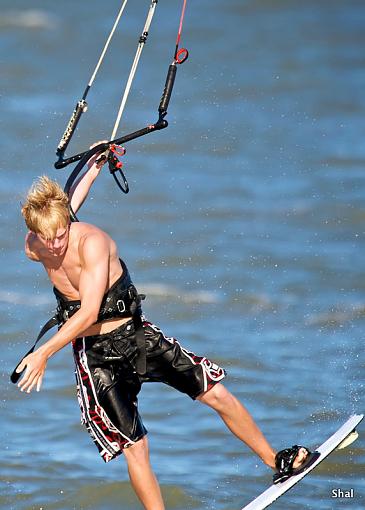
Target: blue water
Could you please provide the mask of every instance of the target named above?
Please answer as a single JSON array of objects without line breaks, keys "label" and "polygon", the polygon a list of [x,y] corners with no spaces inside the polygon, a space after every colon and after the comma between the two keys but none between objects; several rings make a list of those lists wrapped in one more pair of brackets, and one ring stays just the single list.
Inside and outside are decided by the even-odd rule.
[{"label": "blue water", "polygon": [[[189,48],[191,58],[179,68],[168,116],[169,128],[128,144],[124,167],[132,192],[122,197],[108,173],[100,177],[79,217],[105,229],[115,238],[141,292],[148,294],[144,307],[147,316],[188,347],[217,361],[228,370],[226,386],[244,402],[276,449],[300,442],[314,448],[337,429],[349,414],[364,412],[364,334],[365,312],[364,246],[365,148],[364,140],[365,88],[365,4],[360,1],[226,0],[189,2],[181,43]],[[123,458],[105,466],[79,422],[70,349],[66,348],[50,361],[41,393],[23,396],[8,381],[8,374],[54,308],[52,293],[41,267],[27,260],[23,252],[24,227],[18,206],[34,178],[45,173],[65,184],[70,168],[57,172],[53,167],[55,149],[76,101],[80,99],[119,7],[119,2],[32,2],[3,0],[0,21],[1,65],[0,121],[1,125],[0,194],[1,258],[0,273],[2,449],[0,507],[6,509],[108,510],[141,508],[130,488]],[[168,388],[153,384],[142,389],[139,406],[149,433],[152,461],[170,509],[239,510],[270,484],[270,474],[247,449],[232,437],[212,412]],[[81,151],[97,140],[109,137],[149,2],[137,1],[130,5],[89,95],[89,105],[68,153]],[[364,426],[359,426],[360,439],[345,451],[337,452],[272,507],[279,509],[361,509],[365,507],[364,473],[365,457]],[[120,129],[120,135],[154,122],[166,74],[174,48],[180,3],[160,1]],[[332,488],[355,489],[354,499],[331,499]]]}]

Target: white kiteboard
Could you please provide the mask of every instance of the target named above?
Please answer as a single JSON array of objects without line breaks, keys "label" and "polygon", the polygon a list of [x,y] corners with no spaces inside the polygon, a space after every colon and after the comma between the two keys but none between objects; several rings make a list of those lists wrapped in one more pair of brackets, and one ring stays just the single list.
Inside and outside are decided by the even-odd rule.
[{"label": "white kiteboard", "polygon": [[240,510],[262,510],[266,508],[301,480],[321,463],[327,456],[331,454],[334,450],[344,448],[357,439],[358,435],[356,431],[356,427],[362,420],[365,415],[353,415],[328,439],[314,451],[319,456],[301,472],[278,484],[274,484],[264,492],[243,508]]}]

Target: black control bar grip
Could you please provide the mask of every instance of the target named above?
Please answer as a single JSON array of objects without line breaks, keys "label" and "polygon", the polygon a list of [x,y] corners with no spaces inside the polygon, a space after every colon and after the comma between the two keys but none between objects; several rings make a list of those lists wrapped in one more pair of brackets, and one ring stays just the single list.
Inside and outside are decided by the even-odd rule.
[{"label": "black control bar grip", "polygon": [[64,133],[61,139],[57,148],[56,155],[62,155],[65,151],[70,141],[79,121],[81,117],[82,113],[86,112],[88,106],[86,101],[83,99],[78,101],[69,121]]},{"label": "black control bar grip", "polygon": [[169,67],[167,75],[164,89],[163,93],[158,110],[159,112],[160,118],[162,118],[166,115],[174,84],[177,70],[176,62],[173,62]]}]

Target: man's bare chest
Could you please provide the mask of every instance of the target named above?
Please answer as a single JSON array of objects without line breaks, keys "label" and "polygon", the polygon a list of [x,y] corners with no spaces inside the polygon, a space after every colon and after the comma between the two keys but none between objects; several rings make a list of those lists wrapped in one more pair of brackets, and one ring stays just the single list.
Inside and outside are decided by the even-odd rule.
[{"label": "man's bare chest", "polygon": [[46,260],[42,261],[49,278],[52,284],[68,299],[72,300],[79,299],[79,286],[81,270],[81,265],[79,261],[76,257],[71,257],[67,255],[63,259],[58,261]]}]

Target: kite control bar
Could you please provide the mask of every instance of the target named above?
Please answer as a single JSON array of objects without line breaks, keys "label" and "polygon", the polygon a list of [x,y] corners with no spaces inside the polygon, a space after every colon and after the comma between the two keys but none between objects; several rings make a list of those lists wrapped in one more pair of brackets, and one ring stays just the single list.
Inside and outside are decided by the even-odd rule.
[{"label": "kite control bar", "polygon": [[[114,145],[122,145],[130,141],[150,133],[154,131],[163,129],[167,127],[169,123],[163,118],[166,116],[174,85],[177,69],[177,64],[182,64],[188,57],[188,53],[186,49],[182,48],[173,62],[169,66],[164,89],[160,102],[158,110],[159,117],[156,123],[147,126],[141,129],[115,139],[108,142],[109,146]],[[87,150],[65,159],[63,159],[60,153],[60,158],[56,161],[54,165],[56,169],[64,168],[70,164],[80,160],[91,151]],[[76,119],[78,120],[80,116]]]},{"label": "kite control bar", "polygon": [[[88,150],[65,159],[60,159],[54,164],[57,169],[63,168],[74,162],[79,161],[67,180],[65,187],[65,191],[68,195],[71,188],[77,177],[91,157],[97,153],[102,153],[107,151],[107,158],[110,172],[113,176],[118,186],[124,193],[128,193],[129,189],[128,183],[121,168],[122,166],[116,155],[124,155],[126,149],[122,148],[123,152],[117,152],[115,147],[122,145],[130,141],[145,135],[154,131],[163,129],[167,127],[169,123],[163,118],[166,116],[176,76],[177,64],[183,63],[188,57],[188,51],[182,48],[184,52],[182,59],[175,55],[174,61],[170,64],[167,75],[164,89],[158,109],[159,117],[156,123],[108,142],[104,142]],[[73,220],[77,221],[76,214],[71,210],[71,216]],[[118,172],[122,180],[121,182],[117,176]]]},{"label": "kite control bar", "polygon": [[[106,150],[109,146],[113,145],[122,145],[130,141],[145,135],[154,131],[159,130],[166,128],[168,124],[166,120],[159,121],[155,124],[153,124],[139,130],[123,136],[114,140],[107,142],[107,147],[103,150]],[[56,169],[61,169],[67,166],[72,163],[76,162],[80,160],[87,154],[89,154],[89,150],[77,154],[68,158],[64,159],[60,158],[54,165]],[[95,154],[96,150],[93,154]]]},{"label": "kite control bar", "polygon": [[[169,125],[165,119],[176,76],[177,65],[186,61],[188,57],[188,51],[184,48],[179,48],[187,0],[183,0],[183,4],[180,19],[172,65],[169,66],[164,89],[158,109],[158,119],[156,123],[118,138],[115,137],[136,70],[144,46],[148,37],[149,30],[158,0],[150,0],[150,5],[144,27],[140,36],[137,49],[127,82],[114,128],[110,137],[109,146],[123,144],[157,130],[165,129]],[[107,40],[94,72],[85,90],[81,100],[77,103],[62,137],[57,148],[56,153],[59,159],[53,164],[57,170],[65,167],[72,163],[82,160],[84,156],[90,152],[89,150],[77,154],[68,158],[64,158],[64,154],[69,143],[75,131],[82,114],[86,111],[88,106],[86,100],[87,95],[92,85],[98,70],[102,62],[110,42],[124,10],[127,0],[124,0],[116,20]]]}]

